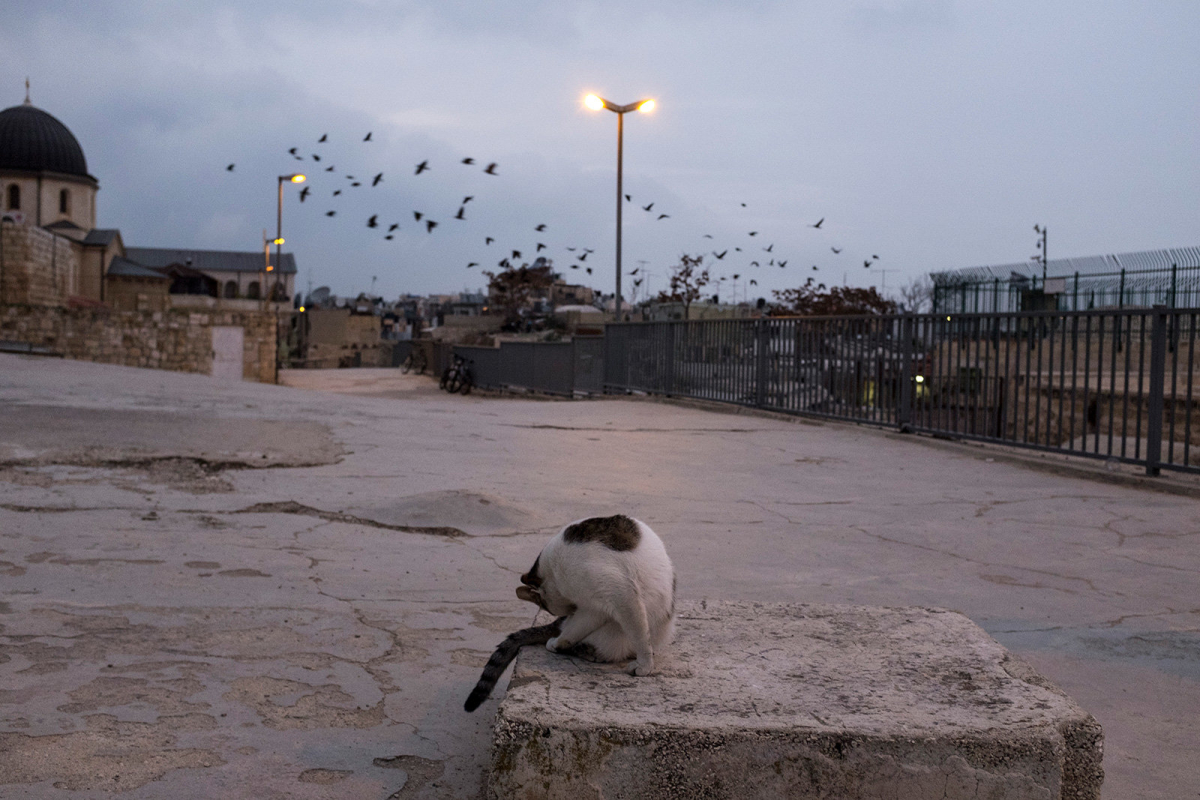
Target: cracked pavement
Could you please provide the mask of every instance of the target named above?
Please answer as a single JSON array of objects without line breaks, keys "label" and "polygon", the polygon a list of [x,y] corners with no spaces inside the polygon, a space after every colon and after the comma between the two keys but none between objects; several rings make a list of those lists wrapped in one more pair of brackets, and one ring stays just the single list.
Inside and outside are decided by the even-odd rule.
[{"label": "cracked pavement", "polygon": [[749,417],[637,400],[556,401],[444,395],[429,378],[369,370],[328,371],[317,377],[328,391],[345,381],[349,394],[213,380],[207,377],[0,354],[0,797],[474,798],[480,796],[496,697],[470,716],[460,708],[493,646],[535,615],[512,591],[550,533],[571,519],[620,511],[638,516],[660,532],[676,564],[681,598],[694,599],[940,606],[962,611],[1069,693],[1105,726],[1105,797],[1177,798],[1195,796],[1200,779],[1200,500],[1029,469],[969,446],[921,447],[911,438],[845,424]]}]

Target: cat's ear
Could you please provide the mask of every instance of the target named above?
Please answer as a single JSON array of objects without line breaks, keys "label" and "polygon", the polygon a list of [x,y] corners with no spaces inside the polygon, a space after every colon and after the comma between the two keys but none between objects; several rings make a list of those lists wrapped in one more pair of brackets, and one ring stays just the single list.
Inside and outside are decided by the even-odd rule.
[{"label": "cat's ear", "polygon": [[527,586],[523,585],[516,588],[516,594],[518,598],[534,604],[540,607],[541,603],[540,597],[534,590]]}]

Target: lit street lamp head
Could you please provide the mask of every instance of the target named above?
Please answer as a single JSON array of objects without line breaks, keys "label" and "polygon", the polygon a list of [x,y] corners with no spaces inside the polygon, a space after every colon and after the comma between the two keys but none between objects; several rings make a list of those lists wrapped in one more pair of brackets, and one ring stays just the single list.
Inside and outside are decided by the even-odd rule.
[{"label": "lit street lamp head", "polygon": [[279,176],[279,180],[282,184],[283,181],[289,181],[293,183],[303,183],[306,179],[306,175],[297,173],[291,175]]},{"label": "lit street lamp head", "polygon": [[636,110],[644,112],[649,112],[653,110],[656,104],[653,99],[645,99],[626,105],[618,105],[595,94],[588,94],[584,99],[585,107],[595,111],[606,109],[621,114]]}]

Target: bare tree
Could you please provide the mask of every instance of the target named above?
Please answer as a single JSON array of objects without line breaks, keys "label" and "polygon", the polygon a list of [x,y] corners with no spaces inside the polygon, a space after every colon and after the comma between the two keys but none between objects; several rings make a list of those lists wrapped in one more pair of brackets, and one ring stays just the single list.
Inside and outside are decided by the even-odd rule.
[{"label": "bare tree", "polygon": [[923,313],[932,310],[933,288],[933,283],[928,275],[923,275],[910,281],[898,290],[905,310],[911,313]]},{"label": "bare tree", "polygon": [[690,256],[684,253],[679,264],[672,266],[668,290],[663,291],[655,298],[657,302],[682,302],[684,306],[684,319],[689,319],[690,305],[702,296],[702,291],[711,281],[709,270],[702,268],[703,256]]}]

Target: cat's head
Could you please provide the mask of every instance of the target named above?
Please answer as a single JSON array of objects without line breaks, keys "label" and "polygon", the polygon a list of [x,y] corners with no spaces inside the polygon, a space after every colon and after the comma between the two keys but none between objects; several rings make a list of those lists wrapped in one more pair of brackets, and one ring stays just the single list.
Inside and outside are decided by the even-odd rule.
[{"label": "cat's head", "polygon": [[516,589],[517,598],[533,603],[544,610],[548,610],[541,590],[543,579],[539,572],[540,560],[540,554],[531,569],[520,577],[522,585]]}]

